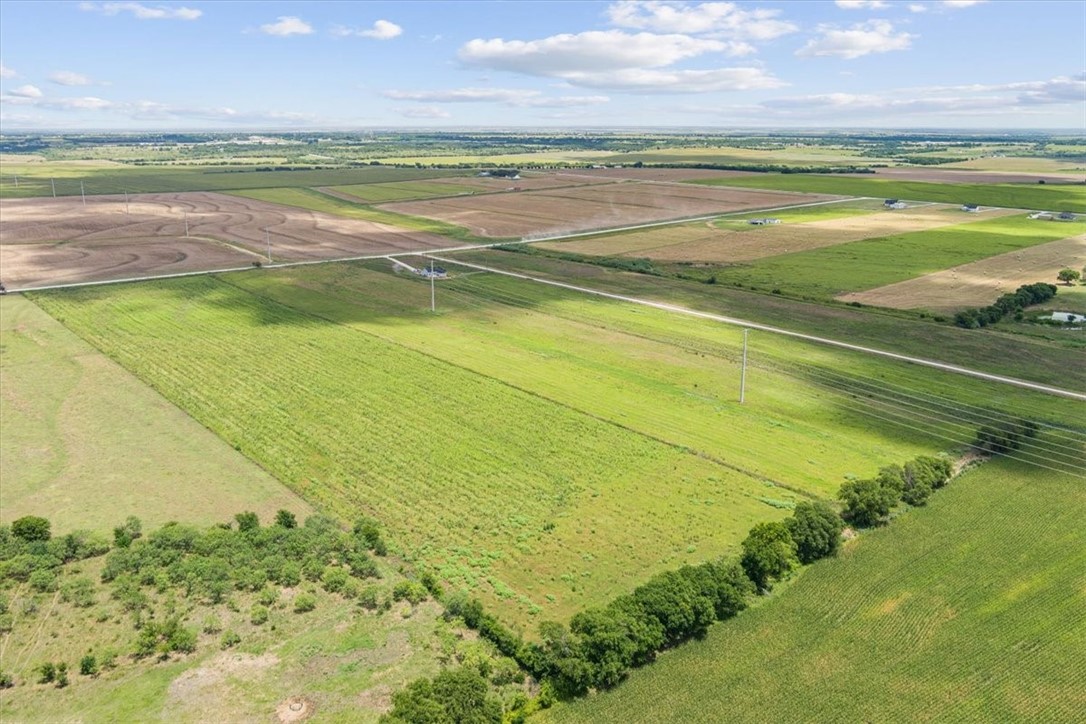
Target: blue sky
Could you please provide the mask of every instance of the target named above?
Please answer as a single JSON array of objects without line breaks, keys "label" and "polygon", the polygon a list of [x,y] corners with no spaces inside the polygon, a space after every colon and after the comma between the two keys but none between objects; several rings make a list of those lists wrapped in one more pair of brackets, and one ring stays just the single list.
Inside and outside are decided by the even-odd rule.
[{"label": "blue sky", "polygon": [[732,127],[1086,128],[1086,2],[1023,2],[844,0],[833,2],[351,2],[4,2],[0,5],[0,125],[4,129],[169,129],[427,127]]}]

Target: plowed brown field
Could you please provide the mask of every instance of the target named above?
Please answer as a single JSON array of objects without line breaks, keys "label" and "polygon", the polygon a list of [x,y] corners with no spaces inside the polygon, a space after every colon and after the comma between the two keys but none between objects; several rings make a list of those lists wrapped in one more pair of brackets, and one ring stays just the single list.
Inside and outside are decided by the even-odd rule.
[{"label": "plowed brown field", "polygon": [[[370,255],[448,247],[451,242],[439,236],[357,219],[346,219],[313,211],[209,192],[131,195],[126,214],[124,197],[112,196],[89,197],[85,208],[79,198],[2,200],[0,206],[0,264],[4,284],[11,290],[31,286],[147,276],[247,265],[265,256],[269,237],[274,261],[296,261]],[[186,216],[189,234],[185,237]]]},{"label": "plowed brown field", "polygon": [[934,312],[953,312],[964,308],[984,306],[993,303],[1001,294],[1012,292],[1021,285],[1042,281],[1057,284],[1056,277],[1058,270],[1067,267],[1079,270],[1086,262],[1086,234],[1067,238],[991,257],[901,282],[861,292],[844,295],[838,298],[847,302],[854,301],[871,305],[903,309],[924,309]]},{"label": "plowed brown field", "polygon": [[464,197],[384,204],[380,208],[395,212],[432,218],[462,226],[481,236],[496,237],[526,237],[628,225],[714,213],[723,213],[801,203],[832,198],[824,195],[644,182],[595,185],[548,190],[513,192],[483,196]]}]

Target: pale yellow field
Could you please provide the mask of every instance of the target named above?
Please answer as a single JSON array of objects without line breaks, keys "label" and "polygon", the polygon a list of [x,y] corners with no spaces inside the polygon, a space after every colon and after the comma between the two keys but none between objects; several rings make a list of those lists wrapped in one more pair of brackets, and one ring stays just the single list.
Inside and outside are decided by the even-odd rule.
[{"label": "pale yellow field", "polygon": [[920,308],[935,312],[950,312],[965,308],[989,305],[1002,294],[1012,292],[1019,286],[1040,281],[1058,284],[1056,277],[1058,270],[1067,267],[1080,270],[1086,262],[1086,234],[1075,236],[991,257],[967,264],[875,289],[839,296],[839,300],[893,308],[912,309]]},{"label": "pale yellow field", "polygon": [[542,248],[592,255],[643,257],[661,261],[680,261],[722,263],[743,262],[788,253],[809,250],[854,241],[960,224],[1015,212],[994,209],[980,216],[964,214],[955,206],[931,205],[908,210],[888,211],[799,223],[791,223],[738,230],[716,228],[708,224],[692,225],[565,242],[541,243]]}]

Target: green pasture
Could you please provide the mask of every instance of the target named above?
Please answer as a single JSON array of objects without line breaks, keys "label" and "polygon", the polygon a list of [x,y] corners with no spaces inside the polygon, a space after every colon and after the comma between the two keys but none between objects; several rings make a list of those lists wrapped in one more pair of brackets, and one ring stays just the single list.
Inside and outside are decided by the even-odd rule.
[{"label": "green pasture", "polygon": [[1086,591],[1086,491],[1082,480],[995,461],[967,473],[934,495],[926,508],[910,510],[883,529],[866,532],[837,558],[817,563],[791,585],[734,620],[714,626],[705,640],[686,644],[637,672],[615,690],[551,710],[537,718],[555,722],[682,722],[715,720],[724,712],[734,721],[1001,721],[1066,722],[1079,720],[1086,709],[1086,670],[1080,664],[1086,645],[1086,617],[1082,616]]},{"label": "green pasture", "polygon": [[345,185],[329,187],[333,190],[356,197],[359,203],[369,204],[430,198],[482,192],[484,189],[464,184],[440,183],[421,181]]},{"label": "green pasture", "polygon": [[715,276],[718,284],[738,284],[765,291],[777,289],[799,296],[829,299],[846,292],[867,290],[996,255],[1068,237],[1086,226],[1080,222],[1042,224],[1023,216],[1002,217],[871,239],[867,239],[761,259],[752,262],[720,267],[703,268],[693,273],[704,277]]},{"label": "green pasture", "polygon": [[320,302],[336,309],[343,303],[296,288],[298,309],[263,298],[225,281],[207,277],[110,288],[92,288],[38,296],[41,305],[320,509],[350,521],[364,512],[380,520],[399,549],[433,568],[454,585],[472,588],[492,602],[507,601],[501,610],[508,619],[524,621],[533,611],[562,616],[626,589],[655,571],[714,556],[734,546],[755,521],[782,517],[786,511],[762,499],[791,501],[795,494],[663,442],[379,337],[353,325],[312,315]]},{"label": "green pasture", "polygon": [[1086,185],[982,184],[947,184],[879,179],[876,174],[862,177],[846,177],[837,175],[785,174],[760,174],[758,175],[696,180],[688,183],[718,186],[731,186],[800,192],[835,194],[847,196],[867,196],[960,204],[968,203],[1011,208],[1063,211],[1086,213]]},{"label": "green pasture", "polygon": [[361,203],[355,203],[308,188],[268,188],[266,189],[236,190],[227,192],[233,195],[312,210],[338,216],[382,223],[404,228],[441,235],[457,241],[470,242],[493,243],[494,239],[477,237],[464,228],[433,219],[407,215],[370,207]]},{"label": "green pasture", "polygon": [[[758,322],[898,353],[929,358],[976,369],[1086,392],[1086,370],[1081,361],[1081,348],[1073,343],[1025,338],[994,327],[982,330],[965,330],[935,322],[876,309],[857,309],[806,302],[719,284],[693,284],[681,279],[618,271],[591,264],[552,258],[543,255],[491,250],[455,253],[458,259],[619,294],[681,305],[697,310]],[[914,368],[919,378],[926,378],[926,370]]]},{"label": "green pasture", "polygon": [[347,169],[256,171],[252,167],[164,166],[141,166],[104,162],[65,162],[23,163],[5,160],[0,178],[0,198],[19,198],[52,196],[51,178],[55,180],[56,196],[79,196],[82,181],[86,195],[134,193],[153,193],[275,188],[282,187],[295,188],[409,181],[456,175],[462,172],[407,168],[365,167]]},{"label": "green pasture", "polygon": [[84,528],[107,532],[129,515],[136,515],[151,526],[174,520],[205,524],[220,520],[225,510],[251,509],[269,518],[281,507],[305,516],[311,510],[306,503],[183,412],[78,337],[25,298],[11,295],[0,298],[0,416],[4,420],[0,447],[3,463],[0,521],[7,523],[26,514],[49,517],[57,531]]},{"label": "green pasture", "polygon": [[784,223],[793,224],[869,215],[882,209],[884,200],[874,200],[857,199],[846,201],[799,208],[763,211],[724,216],[713,222],[714,227],[731,230],[745,230],[758,228],[747,223],[748,219],[768,218],[767,217],[780,219]]}]

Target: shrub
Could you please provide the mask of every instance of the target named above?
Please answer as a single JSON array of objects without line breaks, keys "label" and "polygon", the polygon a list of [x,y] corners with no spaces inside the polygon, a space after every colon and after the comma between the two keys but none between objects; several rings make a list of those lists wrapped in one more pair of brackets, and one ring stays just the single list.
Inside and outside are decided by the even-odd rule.
[{"label": "shrub", "polygon": [[51,526],[49,521],[43,517],[35,516],[25,516],[13,521],[11,525],[11,532],[15,537],[27,542],[42,541],[48,541],[51,536],[50,530]]},{"label": "shrub", "polygon": [[84,676],[89,676],[93,677],[99,675],[99,665],[95,656],[91,654],[86,654],[80,661],[80,674]]},{"label": "shrub", "polygon": [[316,598],[313,594],[304,592],[298,594],[294,600],[294,607],[293,609],[295,613],[304,613],[314,610],[316,606]]},{"label": "shrub", "polygon": [[0,689],[6,689],[14,687],[14,681],[13,677],[10,673],[4,672],[0,672]]},{"label": "shrub", "polygon": [[405,580],[396,584],[392,591],[393,599],[397,601],[406,600],[413,605],[417,605],[427,599],[429,594],[426,588],[421,583]]},{"label": "shrub", "polygon": [[46,569],[37,570],[30,574],[29,579],[29,585],[34,591],[41,592],[49,592],[56,591],[58,586],[57,577],[56,573],[52,570]]},{"label": "shrub", "polygon": [[40,684],[44,684],[53,683],[56,678],[56,665],[51,662],[46,662],[38,666],[39,677],[37,682]]},{"label": "shrub", "polygon": [[206,634],[215,634],[222,631],[222,621],[216,614],[209,614],[204,620],[202,627],[202,631]]},{"label": "shrub", "polygon": [[368,610],[374,610],[378,608],[379,602],[379,596],[377,586],[367,586],[360,591],[358,597],[358,605]]},{"label": "shrub", "polygon": [[384,721],[396,724],[411,722],[462,722],[474,724],[500,724],[502,720],[502,706],[500,700],[489,692],[487,681],[476,671],[470,668],[463,667],[442,671],[432,680],[424,678],[413,681],[404,689],[393,695],[393,707]]},{"label": "shrub", "polygon": [[246,532],[257,530],[259,527],[259,519],[256,513],[249,511],[245,511],[234,516],[237,522],[239,531]]},{"label": "shrub", "polygon": [[251,609],[250,622],[254,625],[263,625],[268,621],[269,615],[269,610],[266,606],[258,604],[254,604]]},{"label": "shrub", "polygon": [[68,686],[70,682],[69,681],[68,668],[67,663],[61,662],[56,665],[55,684],[57,688],[64,688]]},{"label": "shrub", "polygon": [[338,566],[329,566],[324,569],[321,578],[323,587],[326,591],[334,593],[341,592],[349,577],[347,570]]},{"label": "shrub", "polygon": [[297,527],[297,520],[295,515],[289,511],[281,509],[276,513],[275,524],[286,529],[292,529]]},{"label": "shrub", "polygon": [[220,649],[225,650],[231,648],[241,642],[241,636],[232,630],[227,630],[223,635],[220,642]]}]

